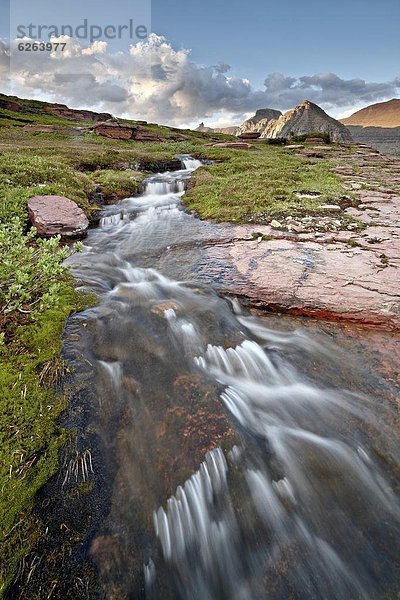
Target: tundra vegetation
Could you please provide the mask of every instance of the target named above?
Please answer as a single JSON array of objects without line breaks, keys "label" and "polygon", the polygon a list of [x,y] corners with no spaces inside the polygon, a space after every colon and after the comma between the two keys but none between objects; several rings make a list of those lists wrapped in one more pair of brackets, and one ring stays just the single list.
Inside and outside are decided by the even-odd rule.
[{"label": "tundra vegetation", "polygon": [[[336,202],[344,192],[337,177],[324,160],[305,160],[279,146],[257,140],[247,151],[212,146],[214,141],[230,141],[230,136],[177,130],[156,125],[142,125],[148,133],[160,138],[155,141],[116,140],[97,136],[91,129],[92,122],[76,122],[46,113],[45,103],[17,99],[22,111],[0,109],[0,379],[1,386],[0,439],[0,597],[14,577],[19,563],[41,534],[42,526],[33,512],[35,494],[58,469],[58,452],[68,436],[56,423],[67,401],[56,387],[68,367],[60,359],[61,335],[66,319],[71,312],[81,310],[95,300],[77,293],[63,261],[72,250],[60,244],[60,239],[39,240],[28,222],[27,201],[33,195],[63,195],[74,200],[93,221],[100,208],[97,202],[101,196],[107,201],[137,194],[147,173],[138,169],[138,165],[171,160],[177,154],[190,154],[208,163],[193,176],[185,203],[202,217],[233,221],[261,220],[318,210],[318,204]],[[26,124],[55,126],[56,132],[25,131]],[[62,132],[76,126],[84,129],[81,135],[72,136]],[[311,193],[306,198],[295,194],[300,191],[319,192],[318,203]]]}]

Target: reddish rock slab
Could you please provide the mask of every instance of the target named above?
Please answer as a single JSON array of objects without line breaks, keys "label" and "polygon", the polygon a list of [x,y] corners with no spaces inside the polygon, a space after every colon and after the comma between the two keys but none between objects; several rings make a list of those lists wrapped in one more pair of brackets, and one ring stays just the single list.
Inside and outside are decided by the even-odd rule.
[{"label": "reddish rock slab", "polygon": [[[296,234],[285,229],[278,231],[266,225],[238,225],[229,230],[231,238],[206,249],[207,261],[220,284],[220,290],[244,297],[250,305],[268,310],[338,320],[358,322],[364,325],[376,325],[400,331],[400,196],[393,193],[363,190],[357,192],[361,202],[358,207],[345,209],[344,213],[365,223],[366,228],[360,231],[311,232]],[[228,276],[216,272],[221,265]]]},{"label": "reddish rock slab", "polygon": [[79,121],[106,121],[112,119],[112,115],[108,113],[97,113],[93,111],[88,110],[72,109],[62,104],[53,104],[55,105],[50,105],[45,108],[46,112],[52,115],[57,116],[64,118],[68,120]]},{"label": "reddish rock slab", "polygon": [[400,294],[397,265],[384,264],[375,251],[348,247],[340,243],[296,242],[282,239],[258,242],[236,242],[230,246],[229,256],[241,280],[241,292],[249,298],[253,304],[294,313],[337,318],[373,324],[387,324],[396,328],[400,328]]},{"label": "reddish rock slab", "polygon": [[132,126],[124,125],[114,122],[109,123],[100,123],[94,127],[94,132],[99,136],[106,137],[111,139],[124,140],[130,140],[134,138],[137,128]]},{"label": "reddish rock slab", "polygon": [[39,236],[47,237],[59,235],[63,238],[79,238],[85,236],[89,223],[85,213],[78,206],[75,202],[63,196],[48,196],[36,196],[29,199],[28,204],[29,217]]},{"label": "reddish rock slab", "polygon": [[96,135],[119,140],[133,140],[145,142],[155,142],[162,141],[163,137],[143,127],[132,126],[114,121],[109,121],[111,122],[100,123],[94,126],[94,131]]}]

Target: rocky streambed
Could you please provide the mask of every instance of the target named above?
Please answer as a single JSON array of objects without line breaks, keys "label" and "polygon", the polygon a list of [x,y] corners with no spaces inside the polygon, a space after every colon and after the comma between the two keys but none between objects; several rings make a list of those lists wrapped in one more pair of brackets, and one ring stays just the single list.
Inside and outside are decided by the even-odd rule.
[{"label": "rocky streambed", "polygon": [[[312,231],[298,232],[266,225],[228,225],[203,222],[186,213],[181,200],[187,180],[198,163],[185,156],[186,169],[149,178],[144,195],[104,208],[99,228],[89,231],[84,252],[72,259],[73,272],[81,289],[98,293],[99,305],[69,319],[64,338],[64,355],[72,369],[64,388],[71,400],[62,425],[77,432],[66,449],[60,474],[40,494],[37,508],[47,525],[44,539],[22,566],[9,598],[267,598],[394,598],[400,587],[398,572],[400,513],[399,485],[400,443],[396,381],[399,347],[397,266],[399,196],[386,189],[364,190],[349,171],[349,184],[360,197],[358,209],[348,215],[366,223],[365,230]],[[341,319],[341,325],[326,321],[282,316],[283,312]],[[267,316],[256,307],[279,313]]]}]

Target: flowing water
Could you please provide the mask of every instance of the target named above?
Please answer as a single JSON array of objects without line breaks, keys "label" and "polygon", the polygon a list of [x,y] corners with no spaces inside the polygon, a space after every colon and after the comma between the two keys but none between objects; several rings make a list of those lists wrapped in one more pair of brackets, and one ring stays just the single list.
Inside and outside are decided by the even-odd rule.
[{"label": "flowing water", "polygon": [[99,570],[104,598],[238,599],[395,598],[399,592],[400,506],[398,493],[399,447],[394,412],[375,392],[380,383],[368,385],[361,371],[328,335],[310,334],[300,327],[285,331],[243,310],[237,301],[222,298],[196,274],[202,243],[222,239],[222,227],[201,222],[184,211],[181,201],[187,179],[200,163],[184,156],[185,170],[148,178],[143,195],[104,209],[99,229],[90,231],[83,253],[70,260],[81,289],[99,294],[99,305],[70,319],[64,350],[77,369],[75,388],[85,387],[85,406],[73,402],[74,419],[81,431],[76,457],[64,466],[63,487],[91,483],[101,509],[86,538],[86,552]]}]

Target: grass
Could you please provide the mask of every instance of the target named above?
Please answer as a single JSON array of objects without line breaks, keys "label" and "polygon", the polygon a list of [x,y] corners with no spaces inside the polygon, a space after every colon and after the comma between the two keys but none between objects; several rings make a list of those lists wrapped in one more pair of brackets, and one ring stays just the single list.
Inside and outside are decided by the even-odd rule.
[{"label": "grass", "polygon": [[98,170],[93,173],[93,178],[98,186],[98,191],[100,191],[106,201],[113,201],[135,195],[140,191],[141,185],[141,180],[143,177],[143,173],[127,170],[118,171],[110,169],[106,169],[102,170]]},{"label": "grass", "polygon": [[[220,221],[235,221],[244,222],[249,220],[262,222],[289,215],[296,216],[320,212],[319,205],[338,203],[344,195],[339,176],[329,170],[329,165],[327,161],[305,159],[294,155],[276,146],[272,146],[258,141],[251,150],[232,150],[228,160],[212,164],[197,171],[194,175],[191,186],[185,198],[185,203],[190,210],[194,210],[203,218],[211,218]],[[321,194],[313,198],[299,198],[295,192]]]}]

